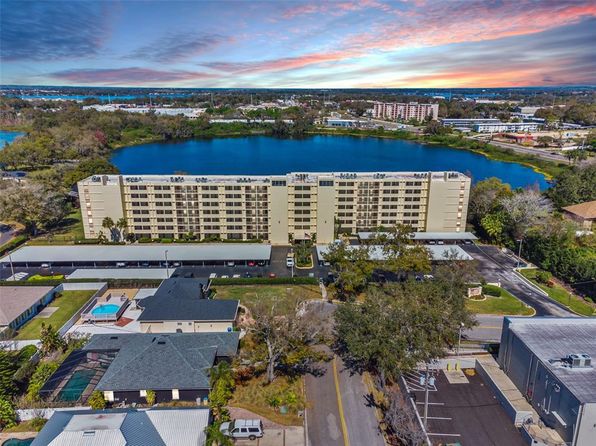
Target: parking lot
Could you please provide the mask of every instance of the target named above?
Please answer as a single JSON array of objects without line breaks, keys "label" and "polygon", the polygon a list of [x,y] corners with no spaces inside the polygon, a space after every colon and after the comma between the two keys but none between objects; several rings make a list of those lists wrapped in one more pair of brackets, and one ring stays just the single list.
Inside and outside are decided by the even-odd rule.
[{"label": "parking lot", "polygon": [[[490,389],[473,368],[463,371],[449,371],[437,370],[433,371],[434,385],[429,386],[428,425],[429,438],[434,445],[446,444],[477,445],[496,445],[521,446],[525,445],[521,434],[511,421]],[[423,419],[425,395],[424,386],[420,381],[421,372],[407,375],[406,380],[409,392],[414,396],[419,414]]]}]

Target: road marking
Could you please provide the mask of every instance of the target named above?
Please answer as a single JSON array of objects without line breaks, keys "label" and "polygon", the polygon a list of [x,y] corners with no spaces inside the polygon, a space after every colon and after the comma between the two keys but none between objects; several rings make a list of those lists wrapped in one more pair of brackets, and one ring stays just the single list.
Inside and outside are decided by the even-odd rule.
[{"label": "road marking", "polygon": [[350,446],[348,434],[347,430],[347,426],[344,414],[339,382],[337,367],[336,357],[334,355],[333,364],[333,370],[335,386],[336,390],[337,400],[339,412],[340,422],[342,428],[342,432],[344,440],[344,446]]},{"label": "road marking", "polygon": [[501,326],[476,326],[478,327],[473,327],[472,330],[475,329],[500,329],[503,327]]},{"label": "road marking", "polygon": [[426,418],[430,419],[441,420],[452,420],[452,418],[450,417],[433,417],[429,416]]},{"label": "road marking", "polygon": [[[434,402],[429,402],[428,405],[435,405],[444,406],[445,404],[446,403]],[[420,405],[424,405],[426,403],[422,402],[416,402],[416,404]]]},{"label": "road marking", "polygon": [[430,436],[438,436],[455,437],[461,437],[461,434],[457,434],[439,433],[432,433],[428,432],[427,435]]}]

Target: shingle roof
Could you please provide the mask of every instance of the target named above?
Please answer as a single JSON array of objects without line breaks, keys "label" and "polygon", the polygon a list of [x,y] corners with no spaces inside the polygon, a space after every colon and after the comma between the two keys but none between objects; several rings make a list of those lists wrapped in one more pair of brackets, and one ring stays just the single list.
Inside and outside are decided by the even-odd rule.
[{"label": "shingle roof", "polygon": [[143,299],[139,304],[144,310],[138,318],[140,322],[147,321],[231,321],[235,320],[238,309],[239,301],[235,300],[215,300],[205,299],[202,290],[203,284],[200,280],[183,278],[165,279],[154,295]]},{"label": "shingle roof", "polygon": [[117,351],[116,356],[97,385],[98,390],[120,391],[186,389],[210,389],[208,371],[214,365],[216,357],[229,357],[235,355],[238,347],[239,335],[236,331],[231,333],[181,333],[156,335],[141,333],[118,335],[94,335],[83,350],[90,351]]},{"label": "shingle roof", "polygon": [[54,287],[42,286],[4,286],[0,288],[0,326],[8,325],[35,303],[49,293]]},{"label": "shingle roof", "polygon": [[562,208],[568,212],[586,219],[592,219],[596,218],[596,200],[591,201],[569,206]]},{"label": "shingle roof", "polygon": [[56,411],[32,443],[32,446],[95,446],[113,445],[140,446],[203,446],[205,442],[205,429],[209,423],[209,408],[153,408],[148,410],[120,409],[97,411]]}]

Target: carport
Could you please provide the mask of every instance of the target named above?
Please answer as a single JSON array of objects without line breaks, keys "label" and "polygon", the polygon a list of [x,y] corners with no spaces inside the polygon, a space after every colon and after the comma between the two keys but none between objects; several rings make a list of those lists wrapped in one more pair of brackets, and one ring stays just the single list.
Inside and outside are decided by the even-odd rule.
[{"label": "carport", "polygon": [[268,265],[271,257],[271,246],[265,244],[233,243],[203,243],[189,244],[174,243],[170,244],[99,245],[27,246],[21,248],[11,254],[0,259],[0,263],[6,268],[11,262],[14,267],[34,267],[46,264],[53,266],[130,266],[134,267],[163,266],[177,267],[183,265],[224,265],[232,263],[236,265],[247,265],[252,262]]}]

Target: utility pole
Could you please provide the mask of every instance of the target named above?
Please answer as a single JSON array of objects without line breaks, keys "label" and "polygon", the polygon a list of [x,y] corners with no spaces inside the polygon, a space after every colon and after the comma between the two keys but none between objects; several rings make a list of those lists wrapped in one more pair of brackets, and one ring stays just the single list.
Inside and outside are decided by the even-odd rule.
[{"label": "utility pole", "polygon": [[428,410],[429,390],[429,366],[427,362],[426,364],[426,368],[424,382],[425,397],[424,408],[424,430],[427,431]]},{"label": "utility pole", "polygon": [[166,278],[169,278],[169,272],[168,255],[168,250],[165,250],[165,258],[166,274]]},{"label": "utility pole", "polygon": [[520,242],[518,255],[517,264],[517,265],[518,270],[520,266],[521,254],[523,240],[523,236],[519,241]]},{"label": "utility pole", "polygon": [[9,253],[8,255],[11,271],[13,281],[16,280],[14,276],[14,269],[12,261],[11,254]]},{"label": "utility pole", "polygon": [[460,353],[461,340],[462,332],[462,328],[464,327],[464,323],[462,322],[460,322],[459,332],[458,339],[457,356],[459,359]]}]

